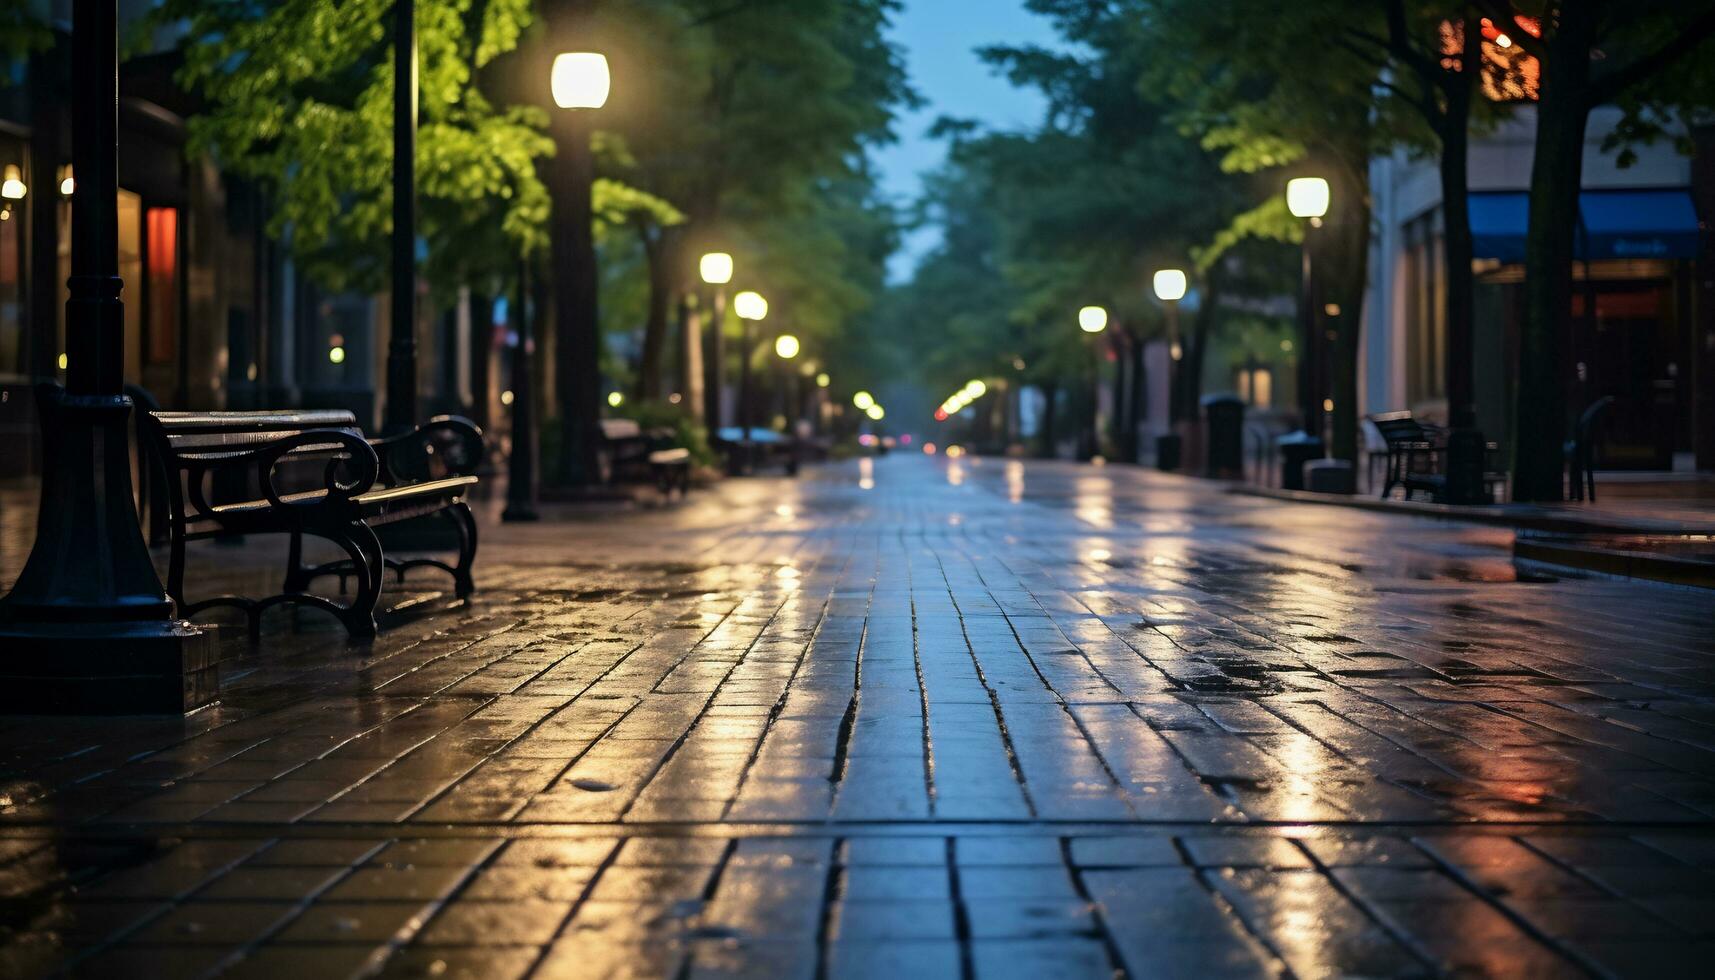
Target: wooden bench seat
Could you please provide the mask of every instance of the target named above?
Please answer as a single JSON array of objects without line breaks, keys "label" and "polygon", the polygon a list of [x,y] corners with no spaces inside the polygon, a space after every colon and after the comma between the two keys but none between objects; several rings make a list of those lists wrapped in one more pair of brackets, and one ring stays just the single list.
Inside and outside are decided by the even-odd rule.
[{"label": "wooden bench seat", "polygon": [[[482,457],[482,435],[470,421],[451,416],[438,417],[407,433],[371,441],[363,435],[351,413],[340,411],[292,412],[147,412],[141,424],[167,491],[170,554],[167,590],[185,617],[222,605],[244,609],[255,634],[263,610],[283,602],[309,605],[335,614],[355,638],[375,635],[375,611],[387,569],[392,568],[401,582],[408,568],[431,566],[451,574],[457,596],[465,599],[475,590],[471,572],[477,545],[476,523],[465,497],[479,481],[473,473]],[[188,542],[266,533],[289,534],[290,543],[282,593],[262,599],[225,595],[187,602],[185,595],[185,546]],[[444,515],[457,530],[459,546],[455,563],[429,558],[387,558],[373,529],[393,522]],[[356,579],[356,596],[346,606],[306,592],[312,580],[325,575]],[[344,558],[312,567],[303,565],[303,537],[328,539],[346,553]],[[246,488],[245,499],[210,502],[208,489],[217,473]]]}]

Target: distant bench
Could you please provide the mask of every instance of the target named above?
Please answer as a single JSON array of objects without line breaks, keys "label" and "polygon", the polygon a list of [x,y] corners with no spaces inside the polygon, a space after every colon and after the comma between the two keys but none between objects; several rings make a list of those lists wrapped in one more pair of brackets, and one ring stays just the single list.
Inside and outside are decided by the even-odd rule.
[{"label": "distant bench", "polygon": [[629,419],[605,419],[600,422],[609,479],[648,479],[665,495],[670,496],[675,488],[684,496],[689,491],[692,463],[691,452],[686,448],[665,446],[669,433],[659,431],[645,432],[637,421]]},{"label": "distant bench", "polygon": [[[387,568],[393,568],[401,581],[407,568],[430,565],[450,573],[460,599],[475,591],[471,571],[477,546],[477,527],[465,495],[479,482],[474,472],[482,458],[482,433],[467,419],[442,415],[405,434],[373,440],[365,438],[352,413],[343,411],[205,412],[144,412],[139,419],[167,488],[170,557],[167,591],[186,618],[218,605],[244,609],[253,636],[259,631],[261,613],[276,604],[295,603],[323,609],[338,617],[353,637],[368,638],[378,631],[374,614]],[[267,533],[285,533],[291,537],[282,593],[262,599],[223,595],[188,603],[185,598],[185,547],[188,542]],[[385,557],[374,527],[436,514],[447,516],[458,532],[458,556],[454,564],[432,559],[397,560]],[[356,598],[344,606],[305,591],[316,577],[335,574],[356,579]],[[348,557],[311,568],[302,563],[303,536],[318,536],[339,546]],[[207,486],[216,473],[233,476],[254,498],[210,504]]]}]

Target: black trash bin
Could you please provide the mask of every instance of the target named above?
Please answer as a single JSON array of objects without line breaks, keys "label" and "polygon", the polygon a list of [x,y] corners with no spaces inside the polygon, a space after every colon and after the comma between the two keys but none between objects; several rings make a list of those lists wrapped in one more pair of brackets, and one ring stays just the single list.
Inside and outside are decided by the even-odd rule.
[{"label": "black trash bin", "polygon": [[1176,433],[1168,433],[1156,437],[1156,454],[1157,468],[1163,472],[1174,472],[1180,468],[1182,457],[1182,437]]},{"label": "black trash bin", "polygon": [[1302,431],[1297,431],[1278,438],[1276,442],[1281,462],[1281,488],[1288,490],[1304,490],[1304,464],[1310,460],[1322,457],[1324,451],[1321,439]]},{"label": "black trash bin", "polygon": [[1204,397],[1201,401],[1205,422],[1206,437],[1205,476],[1233,479],[1243,475],[1243,444],[1242,437],[1245,406],[1243,401],[1231,395],[1219,394]]}]

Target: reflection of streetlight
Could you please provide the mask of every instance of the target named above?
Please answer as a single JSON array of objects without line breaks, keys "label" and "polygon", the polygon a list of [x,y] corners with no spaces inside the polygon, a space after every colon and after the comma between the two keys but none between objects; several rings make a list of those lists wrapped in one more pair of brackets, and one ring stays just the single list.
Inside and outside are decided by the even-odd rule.
[{"label": "reflection of streetlight", "polygon": [[1323,401],[1321,396],[1324,344],[1319,336],[1312,257],[1312,231],[1320,226],[1331,205],[1331,191],[1327,181],[1319,177],[1298,177],[1288,181],[1286,189],[1287,206],[1292,215],[1307,222],[1301,246],[1301,289],[1300,322],[1302,348],[1299,355],[1298,375],[1301,427],[1298,432],[1281,437],[1282,451],[1282,487],[1289,489],[1303,489],[1303,462],[1322,453]]},{"label": "reflection of streetlight", "polygon": [[[603,108],[611,94],[612,80],[605,55],[581,50],[557,54],[551,66],[549,86],[555,105],[567,111],[554,114],[550,123],[558,152],[550,166],[551,226],[551,266],[553,270],[556,350],[555,380],[561,423],[561,457],[557,462],[557,482],[565,486],[586,484],[599,478],[597,426],[602,415],[597,256],[593,239],[592,191],[595,177],[588,111]],[[561,36],[576,35],[583,25],[576,23],[549,24]]]}]

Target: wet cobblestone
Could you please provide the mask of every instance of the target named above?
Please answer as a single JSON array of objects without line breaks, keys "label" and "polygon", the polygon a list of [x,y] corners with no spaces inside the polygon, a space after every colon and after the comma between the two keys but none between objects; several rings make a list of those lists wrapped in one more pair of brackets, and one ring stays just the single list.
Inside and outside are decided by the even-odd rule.
[{"label": "wet cobblestone", "polygon": [[[1215,487],[1114,467],[897,459],[816,470],[799,481],[733,481],[670,508],[591,514],[487,533],[476,602],[455,608],[430,595],[368,647],[353,647],[313,613],[279,614],[259,648],[231,640],[222,703],[187,719],[0,720],[0,974],[32,975],[574,977],[1648,975],[1685,971],[1715,949],[1715,598],[1706,592],[1600,579],[1520,580],[1503,531],[1224,495]],[[203,559],[227,576],[269,575],[261,546]]]}]

